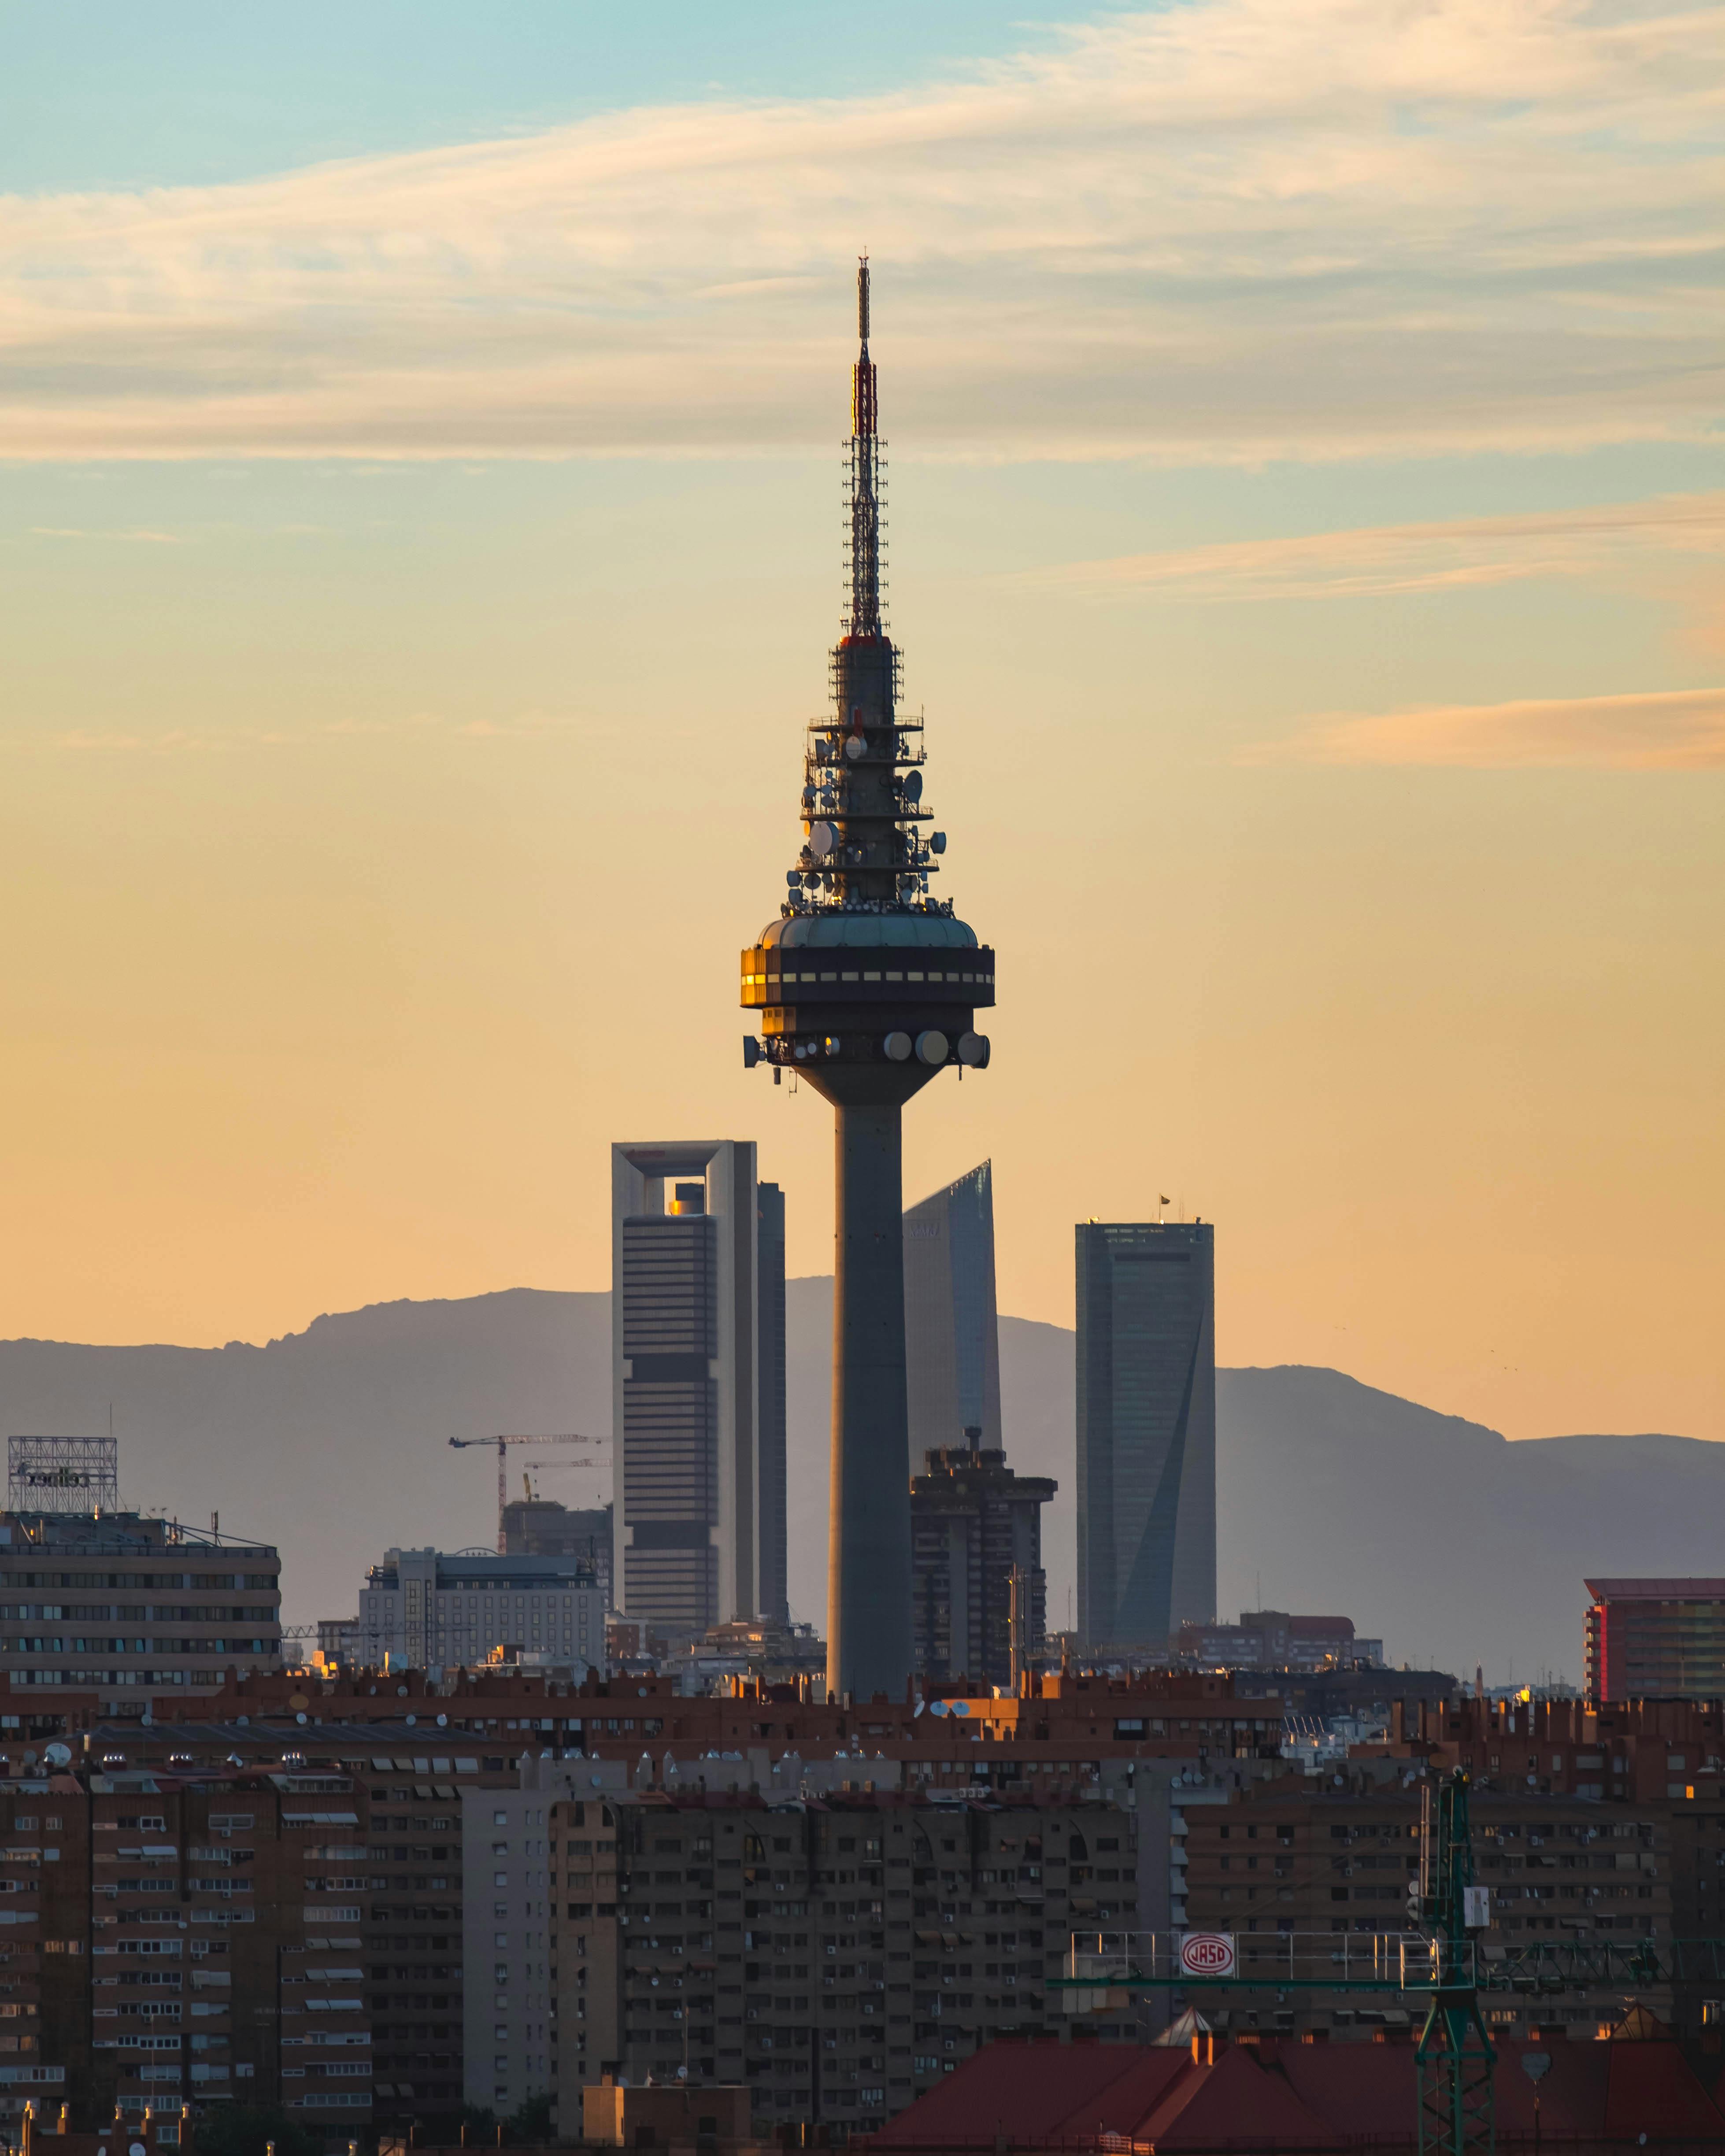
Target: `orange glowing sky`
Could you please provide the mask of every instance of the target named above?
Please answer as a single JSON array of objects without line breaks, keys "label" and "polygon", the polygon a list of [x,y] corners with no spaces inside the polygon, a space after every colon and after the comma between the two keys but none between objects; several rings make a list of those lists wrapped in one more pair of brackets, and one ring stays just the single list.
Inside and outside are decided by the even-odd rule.
[{"label": "orange glowing sky", "polygon": [[847,422],[850,265],[869,244],[891,483],[891,598],[958,910],[1001,953],[992,1069],[932,1086],[907,1114],[907,1197],[993,1156],[1005,1310],[1070,1324],[1073,1221],[1153,1214],[1159,1194],[1218,1224],[1219,1357],[1319,1363],[1507,1430],[1721,1430],[1721,773],[1725,770],[1725,462],[1717,361],[1721,15],[1549,4],[1387,10],[1349,0],[1203,0],[1167,13],[1055,15],[1014,48],[952,7],[947,43],[858,88],[767,49],[714,85],[637,70],[577,96],[520,31],[495,28],[485,110],[458,110],[463,10],[425,11],[447,77],[429,138],[381,106],[246,159],[238,133],[193,166],[145,144],[127,171],[56,142],[0,170],[0,698],[6,1333],[105,1341],[260,1339],[368,1300],[608,1283],[607,1147],[616,1137],[752,1135],[788,1194],[793,1270],[830,1265],[829,1113],[740,1065],[737,952],[774,911],[795,843],[799,726],[821,699],[839,593],[837,441]]}]

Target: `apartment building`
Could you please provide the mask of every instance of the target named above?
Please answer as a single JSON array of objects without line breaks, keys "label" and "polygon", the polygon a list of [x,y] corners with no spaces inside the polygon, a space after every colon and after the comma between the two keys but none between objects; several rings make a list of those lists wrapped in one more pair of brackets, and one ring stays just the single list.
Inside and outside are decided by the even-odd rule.
[{"label": "apartment building", "polygon": [[1130,1678],[1068,1671],[1030,1672],[1019,1692],[1005,1697],[933,1683],[898,1702],[829,1702],[819,1681],[770,1684],[741,1676],[712,1696],[684,1697],[675,1677],[646,1673],[576,1682],[555,1672],[484,1670],[295,1672],[240,1676],[214,1694],[173,1703],[145,1731],[105,1723],[95,1693],[39,1692],[0,1702],[27,1709],[0,1729],[0,1765],[19,1763],[45,1738],[110,1732],[129,1756],[156,1758],[169,1750],[174,1732],[219,1726],[240,1758],[249,1761],[300,1735],[320,1743],[335,1725],[388,1729],[393,1743],[518,1753],[525,1744],[637,1763],[645,1739],[685,1762],[718,1751],[773,1761],[794,1753],[800,1760],[848,1755],[859,1744],[937,1787],[1026,1784],[1045,1791],[1088,1784],[1107,1759],[1189,1761],[1208,1774],[1280,1758],[1281,1706],[1276,1696],[1245,1697],[1230,1674],[1148,1672]]},{"label": "apartment building", "polygon": [[[1381,1763],[1382,1781],[1356,1770],[1343,1789],[1286,1780],[1254,1785],[1229,1801],[1186,1812],[1186,1919],[1190,1929],[1233,1933],[1245,1974],[1261,1965],[1265,1982],[1204,2011],[1219,2027],[1344,2035],[1409,2025],[1412,2001],[1373,1989],[1347,1989],[1345,1955],[1358,1958],[1363,1979],[1381,1974],[1371,1966],[1372,1937],[1409,1929],[1405,1903],[1420,1854],[1421,1792]],[[1476,1790],[1471,1803],[1476,1880],[1491,1890],[1491,1922],[1483,1948],[1598,1938],[1672,1939],[1674,1912],[1671,1820],[1666,1805],[1617,1808],[1571,1796]],[[1486,2000],[1488,2024],[1508,2035],[1539,2030],[1591,2034],[1622,2015],[1621,1990],[1577,1990],[1547,1999]],[[1676,2005],[1669,1988],[1648,1987],[1636,1994],[1655,2014],[1669,2020]],[[1277,1989],[1277,1974],[1337,1984],[1337,1989]]]},{"label": "apartment building", "polygon": [[506,2115],[552,2087],[556,2079],[554,1962],[550,1813],[578,1787],[590,1794],[596,1783],[608,1784],[615,1795],[628,1786],[623,1766],[595,1775],[591,1761],[581,1758],[558,1761],[527,1752],[515,1761],[506,1783],[492,1778],[462,1791],[462,1840],[465,1869],[465,2091],[466,2102]]},{"label": "apartment building", "polygon": [[[320,1861],[344,1866],[327,1877],[352,1918],[352,1931],[338,1939],[344,1984],[354,1989],[372,2040],[367,2049],[372,2123],[397,2125],[458,2109],[464,2094],[462,1787],[515,1783],[524,1729],[511,1729],[509,1750],[471,1751],[431,1718],[402,1715],[403,1701],[392,1698],[393,1723],[343,1723],[290,1713],[271,1725],[261,1717],[223,1722],[189,1722],[163,1728],[117,1724],[82,1733],[74,1742],[81,1773],[146,1776],[162,1786],[213,1784],[234,1774],[285,1774],[306,1794],[321,1780],[330,1804],[357,1815],[342,1850],[322,1845]],[[241,1850],[236,1876],[253,1880],[252,1909],[283,1893],[290,1913],[312,1907],[296,1871],[266,1887],[266,1876]]]},{"label": "apartment building", "polygon": [[1243,1611],[1237,1623],[1183,1624],[1179,1629],[1176,1650],[1182,1661],[1198,1666],[1236,1668],[1313,1674],[1361,1662],[1376,1666],[1383,1662],[1383,1640],[1358,1636],[1351,1620],[1340,1616],[1296,1614],[1281,1610]]},{"label": "apartment building", "polygon": [[1725,1717],[1719,1702],[1645,1702],[1592,1707],[1574,1700],[1489,1702],[1466,1698],[1394,1716],[1387,1756],[1431,1759],[1440,1766],[1466,1768],[1476,1788],[1567,1794],[1610,1802],[1707,1804],[1725,1803]]},{"label": "apartment building", "polygon": [[916,1668],[928,1679],[951,1681],[968,1678],[976,1687],[1016,1686],[1021,1672],[1040,1666],[1045,1646],[1045,1577],[1041,1561],[1041,1507],[1054,1498],[1057,1486],[1053,1478],[1019,1476],[1007,1467],[1004,1450],[983,1447],[980,1430],[973,1425],[966,1442],[928,1450],[925,1471],[911,1479],[913,1632]]},{"label": "apartment building", "polygon": [[0,1717],[0,1738],[26,1727],[36,1697],[67,1689],[94,1692],[104,1714],[152,1712],[189,1694],[220,1688],[229,1671],[274,1671],[281,1667],[280,1558],[273,1546],[203,1533],[176,1522],[116,1511],[97,1514],[13,1511],[0,1514],[0,1672],[13,1693],[13,1712]]},{"label": "apartment building", "polygon": [[[1045,1983],[1064,1966],[1073,1927],[1137,1927],[1137,1815],[1115,1800],[1001,1805],[857,1789],[805,1802],[637,1791],[611,1797],[578,1792],[546,1806],[546,1854],[556,2013],[547,2020],[560,2102],[599,2073],[745,2085],[752,2089],[757,2132],[798,2123],[865,2128],[892,2115],[996,2035],[1062,2034],[1070,2025]],[[1085,2019],[1092,2033],[1126,2037],[1138,2025],[1136,2010]]]},{"label": "apartment building", "polygon": [[1589,1599],[1584,1632],[1585,1692],[1590,1706],[1642,1701],[1708,1701],[1725,1696],[1725,1578],[1656,1577],[1591,1578],[1585,1583]]},{"label": "apartment building", "polygon": [[194,1779],[141,1771],[71,1771],[69,1767],[0,1783],[7,1928],[0,1950],[0,1998],[8,2035],[0,2040],[0,2122],[68,2102],[74,2128],[220,2098],[280,2107],[308,2125],[347,2131],[372,2118],[371,2033],[360,1969],[363,1810],[345,1776],[230,1771]]}]

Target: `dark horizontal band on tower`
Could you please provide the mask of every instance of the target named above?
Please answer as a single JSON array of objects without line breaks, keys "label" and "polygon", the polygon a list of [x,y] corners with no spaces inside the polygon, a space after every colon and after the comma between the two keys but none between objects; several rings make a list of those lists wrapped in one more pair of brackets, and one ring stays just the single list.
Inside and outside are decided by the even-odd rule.
[{"label": "dark horizontal band on tower", "polygon": [[[742,1006],[760,1009],[785,1003],[957,1002],[970,1007],[992,1007],[994,1002],[994,953],[985,948],[964,952],[963,965],[951,963],[962,954],[936,953],[927,948],[897,951],[882,947],[793,953],[798,963],[779,964],[777,955],[758,947],[742,953]],[[937,968],[928,960],[937,956],[947,961]]]}]

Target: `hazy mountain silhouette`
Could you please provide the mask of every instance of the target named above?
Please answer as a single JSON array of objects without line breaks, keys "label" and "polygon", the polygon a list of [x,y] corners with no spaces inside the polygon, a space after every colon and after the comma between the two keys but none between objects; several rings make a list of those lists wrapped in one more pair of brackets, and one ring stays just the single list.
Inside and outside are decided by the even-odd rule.
[{"label": "hazy mountain silhouette", "polygon": [[[0,1342],[0,1427],[7,1432],[102,1430],[112,1404],[126,1501],[280,1543],[290,1620],[352,1612],[365,1568],[390,1544],[489,1545],[495,1536],[495,1460],[486,1452],[451,1452],[445,1440],[502,1429],[609,1430],[609,1296],[517,1289],[467,1300],[383,1304],[330,1317],[265,1346],[100,1348],[31,1341]],[[1262,1598],[1275,1607],[1341,1611],[1384,1640],[1392,1658],[1529,1676],[1543,1666],[1579,1677],[1586,1573],[1716,1572],[1725,1531],[1725,1445],[1666,1435],[1558,1437],[1518,1443],[1322,1368],[1286,1367],[1218,1373],[1220,1589],[1224,1614]],[[1046,1531],[1050,1620],[1063,1622],[1074,1563],[1073,1336],[1065,1328],[1004,1317],[1000,1333],[1004,1437],[1012,1464],[1060,1481]],[[824,1602],[831,1281],[810,1277],[789,1283],[790,1569],[793,1608],[819,1622]],[[513,1490],[526,1465],[547,1494],[579,1502],[596,1488],[593,1473],[549,1450],[512,1456]]]}]

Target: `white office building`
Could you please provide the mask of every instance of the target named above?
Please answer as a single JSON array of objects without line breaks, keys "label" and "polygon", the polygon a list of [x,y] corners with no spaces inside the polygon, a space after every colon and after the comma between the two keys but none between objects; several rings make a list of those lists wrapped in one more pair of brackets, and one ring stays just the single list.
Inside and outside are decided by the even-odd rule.
[{"label": "white office building", "polygon": [[545,1663],[571,1666],[578,1680],[589,1667],[604,1668],[606,1597],[590,1565],[578,1558],[392,1549],[369,1572],[360,1594],[357,1633],[358,1659],[370,1666],[414,1668],[470,1666],[495,1658],[517,1661],[536,1655]]}]

